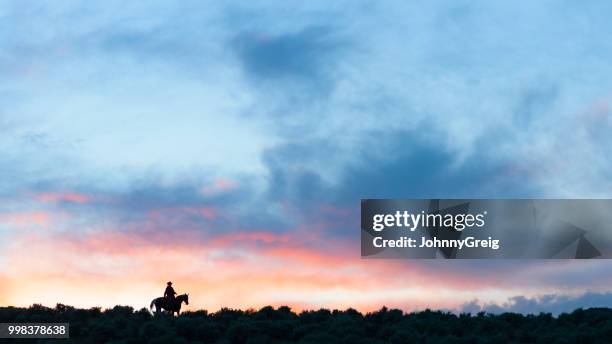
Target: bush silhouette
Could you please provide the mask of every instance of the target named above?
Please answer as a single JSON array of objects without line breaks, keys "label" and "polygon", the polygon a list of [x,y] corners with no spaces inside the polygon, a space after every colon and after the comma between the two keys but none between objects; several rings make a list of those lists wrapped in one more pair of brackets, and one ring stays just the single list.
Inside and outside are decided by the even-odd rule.
[{"label": "bush silhouette", "polygon": [[145,308],[137,310],[126,306],[118,306],[105,310],[98,308],[80,309],[59,303],[54,309],[35,304],[28,308],[0,307],[0,322],[70,322],[70,340],[40,340],[45,342],[108,343],[334,343],[434,343],[606,343],[612,336],[612,310],[605,308],[580,309],[554,317],[548,313],[529,315],[506,313],[495,315],[483,313],[471,314],[455,314],[447,312],[426,310],[421,312],[405,313],[400,310],[383,307],[379,311],[363,314],[353,309],[343,311],[322,309],[306,311],[296,314],[288,307],[273,308],[269,306],[256,310],[239,310],[224,308],[214,313],[204,311],[186,312],[178,316],[160,315],[154,316]]}]

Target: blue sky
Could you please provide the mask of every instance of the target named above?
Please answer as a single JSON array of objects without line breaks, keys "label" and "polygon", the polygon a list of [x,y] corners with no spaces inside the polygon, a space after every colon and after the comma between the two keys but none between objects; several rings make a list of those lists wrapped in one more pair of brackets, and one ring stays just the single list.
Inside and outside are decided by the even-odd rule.
[{"label": "blue sky", "polygon": [[[254,2],[150,1],[145,3],[53,1],[45,2],[9,1],[0,3],[0,181],[0,235],[7,239],[17,234],[25,238],[0,256],[0,260],[18,259],[12,253],[34,237],[53,244],[69,237],[87,241],[87,235],[126,235],[143,239],[142,246],[171,246],[163,234],[189,235],[204,247],[220,233],[269,233],[280,237],[277,249],[295,246],[328,253],[333,251],[322,238],[332,238],[337,245],[351,247],[357,240],[357,205],[360,198],[498,197],[610,197],[611,146],[612,48],[608,15],[612,5],[603,1],[584,3],[543,1],[534,3],[459,1],[365,3],[353,1],[293,3],[273,1]],[[576,294],[586,291],[605,292],[600,285],[610,282],[607,263],[530,263],[530,269],[544,269],[550,278],[531,276],[524,287],[495,284],[484,292],[492,303],[509,295]],[[306,307],[323,305],[335,295],[328,282],[319,294],[291,293],[299,287],[289,287],[283,300]],[[0,294],[0,301],[26,303],[37,299],[36,289],[18,294],[16,272],[6,268],[1,274],[15,282]],[[102,257],[94,257],[73,271],[76,276],[115,259],[130,262],[130,254],[117,258],[100,248]],[[412,295],[401,286],[389,292],[398,299],[380,299],[407,308],[414,305],[401,299]],[[484,271],[480,263],[453,263],[476,275]],[[50,251],[40,258],[69,260],[79,254],[68,250],[63,258]],[[302,238],[304,228],[317,228],[314,236],[296,244],[290,235]],[[517,264],[503,264],[490,280],[517,269]],[[53,277],[61,286],[72,274],[58,272]],[[375,278],[371,267],[364,267],[358,278]],[[586,270],[583,284],[572,281],[578,270]],[[268,302],[263,297],[243,301],[248,305]],[[474,286],[464,299],[478,296],[480,289]],[[45,281],[32,266],[32,280]],[[260,244],[267,238],[245,235]],[[60,296],[51,294],[42,300],[50,302]],[[251,260],[235,268],[248,270]],[[429,266],[415,263],[415,270]],[[378,297],[370,294],[373,306]]]}]

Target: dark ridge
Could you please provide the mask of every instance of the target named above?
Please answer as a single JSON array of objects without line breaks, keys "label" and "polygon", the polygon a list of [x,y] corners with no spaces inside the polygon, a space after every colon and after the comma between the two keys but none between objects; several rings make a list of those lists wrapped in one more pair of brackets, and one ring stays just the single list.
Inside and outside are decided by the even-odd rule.
[{"label": "dark ridge", "polygon": [[[364,314],[352,309],[341,311],[324,309],[294,313],[289,307],[283,306],[276,309],[268,306],[258,310],[238,310],[225,308],[214,313],[209,313],[205,310],[185,312],[178,316],[161,315],[155,316],[146,308],[136,310],[127,306],[118,306],[105,310],[99,308],[81,309],[59,304],[54,309],[35,304],[28,308],[0,307],[0,322],[69,322],[71,339],[39,340],[45,343],[277,343],[544,343],[610,343],[612,339],[612,309],[604,308],[580,309],[554,317],[549,313],[530,315],[507,313],[496,315],[482,312],[475,314],[459,314],[429,310],[407,314],[400,310],[383,308],[375,312]],[[11,340],[13,344],[28,340]]]}]

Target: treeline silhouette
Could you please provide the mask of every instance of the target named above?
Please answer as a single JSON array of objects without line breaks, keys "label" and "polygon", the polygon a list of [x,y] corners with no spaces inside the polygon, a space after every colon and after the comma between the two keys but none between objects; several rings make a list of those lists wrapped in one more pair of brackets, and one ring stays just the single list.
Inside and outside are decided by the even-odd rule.
[{"label": "treeline silhouette", "polygon": [[[166,315],[153,316],[146,308],[138,310],[125,306],[118,306],[105,310],[98,308],[84,309],[58,304],[54,309],[35,304],[28,308],[0,307],[0,322],[70,322],[70,339],[40,340],[40,342],[117,343],[352,343],[547,343],[612,343],[612,309],[602,308],[581,309],[555,317],[548,313],[536,315],[525,315],[510,313],[497,315],[481,313],[475,314],[457,314],[429,310],[407,314],[400,310],[383,308],[375,312],[364,314],[352,309],[343,311],[323,309],[296,314],[288,307],[275,308],[268,306],[258,310],[244,310],[224,309],[211,314],[205,311],[186,312],[177,317]],[[15,343],[27,340],[14,340]]]}]

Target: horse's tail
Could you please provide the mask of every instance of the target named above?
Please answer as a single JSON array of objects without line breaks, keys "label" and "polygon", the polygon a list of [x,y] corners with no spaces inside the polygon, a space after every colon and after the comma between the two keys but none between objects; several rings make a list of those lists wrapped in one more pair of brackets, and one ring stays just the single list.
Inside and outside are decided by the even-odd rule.
[{"label": "horse's tail", "polygon": [[155,303],[156,299],[153,299],[150,305],[150,309],[153,309],[153,307]]}]

